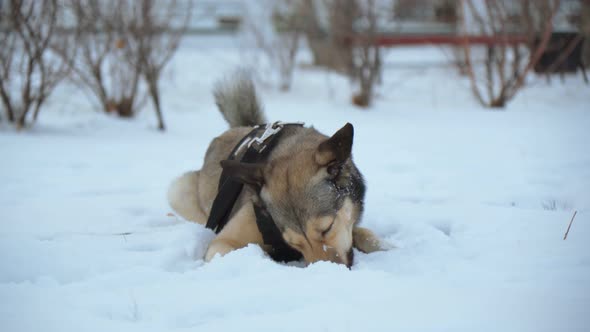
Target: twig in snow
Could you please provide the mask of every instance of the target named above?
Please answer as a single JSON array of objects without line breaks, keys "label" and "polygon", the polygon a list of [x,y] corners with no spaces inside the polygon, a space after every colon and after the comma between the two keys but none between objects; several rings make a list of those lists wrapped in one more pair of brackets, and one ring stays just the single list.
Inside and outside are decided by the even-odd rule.
[{"label": "twig in snow", "polygon": [[570,221],[566,232],[564,236],[563,240],[566,240],[567,236],[569,232],[573,221],[577,213],[577,211],[574,211],[574,213]]}]

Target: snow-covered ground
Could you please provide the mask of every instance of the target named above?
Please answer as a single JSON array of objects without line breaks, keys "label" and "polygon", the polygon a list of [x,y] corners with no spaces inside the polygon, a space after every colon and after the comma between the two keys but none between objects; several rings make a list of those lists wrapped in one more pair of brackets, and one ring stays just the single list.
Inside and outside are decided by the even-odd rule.
[{"label": "snow-covered ground", "polygon": [[[5,126],[0,128],[0,330],[5,331],[490,331],[588,331],[590,327],[590,88],[577,76],[549,85],[537,78],[502,112],[483,111],[470,97],[467,81],[446,65],[439,48],[400,49],[389,52],[384,85],[374,107],[363,112],[349,105],[349,82],[335,74],[303,68],[296,72],[293,91],[287,94],[265,87],[260,91],[270,120],[303,121],[329,135],[347,122],[355,124],[354,158],[369,184],[363,224],[399,248],[367,255],[358,253],[352,270],[325,261],[305,268],[275,263],[254,245],[205,264],[201,258],[213,234],[202,226],[170,216],[165,196],[169,182],[183,171],[199,168],[209,141],[226,128],[209,94],[214,81],[245,60],[232,39],[217,36],[187,39],[171,65],[164,83],[164,102],[168,131],[163,134],[155,130],[155,118],[148,108],[134,121],[123,121],[94,112],[85,95],[66,85],[55,93],[33,129],[18,133]],[[566,241],[562,239],[574,210],[578,212]]]}]

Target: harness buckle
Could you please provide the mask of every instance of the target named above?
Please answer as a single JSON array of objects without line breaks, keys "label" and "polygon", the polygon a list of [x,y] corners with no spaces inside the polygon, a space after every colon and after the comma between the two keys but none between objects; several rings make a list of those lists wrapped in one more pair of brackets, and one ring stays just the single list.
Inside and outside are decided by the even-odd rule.
[{"label": "harness buckle", "polygon": [[273,136],[282,130],[284,123],[279,121],[278,122],[270,123],[266,125],[265,130],[260,137],[255,137],[250,140],[247,145],[250,149],[254,143],[254,148],[260,153],[268,146],[264,144],[267,139]]}]

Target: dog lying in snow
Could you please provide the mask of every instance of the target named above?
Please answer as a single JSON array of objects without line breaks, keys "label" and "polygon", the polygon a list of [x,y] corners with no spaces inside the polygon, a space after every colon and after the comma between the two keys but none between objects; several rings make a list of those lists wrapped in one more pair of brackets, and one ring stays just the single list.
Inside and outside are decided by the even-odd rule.
[{"label": "dog lying in snow", "polygon": [[[363,209],[365,187],[362,175],[352,161],[353,125],[347,124],[330,137],[323,135],[313,128],[306,128],[301,125],[276,123],[264,126],[265,120],[253,83],[246,74],[237,74],[233,79],[223,82],[216,87],[214,94],[219,109],[231,128],[212,141],[206,153],[203,167],[199,170],[185,173],[171,184],[168,194],[169,203],[176,213],[188,220],[207,225],[218,233],[208,246],[204,259],[208,262],[218,254],[222,255],[252,243],[258,244],[276,260],[284,261],[302,258],[308,263],[324,260],[344,264],[349,267],[353,264],[353,247],[366,253],[382,250],[381,242],[370,230],[358,226]],[[233,185],[234,195],[217,195]],[[217,205],[225,206],[225,211],[218,209]]]}]

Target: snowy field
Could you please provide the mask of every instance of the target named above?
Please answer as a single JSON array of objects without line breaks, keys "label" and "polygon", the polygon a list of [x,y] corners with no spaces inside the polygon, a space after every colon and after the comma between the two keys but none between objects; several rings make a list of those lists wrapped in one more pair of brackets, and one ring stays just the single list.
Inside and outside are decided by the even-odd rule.
[{"label": "snowy field", "polygon": [[[155,116],[148,106],[134,122],[101,115],[80,91],[65,85],[53,95],[35,127],[23,133],[0,125],[0,331],[380,331],[590,331],[590,87],[579,77],[567,77],[564,84],[555,79],[551,87],[537,77],[503,112],[486,112],[469,95],[468,82],[445,64],[446,58],[438,48],[398,49],[387,53],[385,80],[374,107],[363,112],[349,105],[350,87],[347,79],[315,69],[302,68],[296,71],[293,91],[285,95],[263,84],[261,93],[269,120],[303,121],[329,135],[349,121],[355,125],[354,159],[368,182],[364,224],[398,249],[366,255],[357,252],[353,269],[325,262],[303,267],[275,263],[254,245],[205,264],[201,258],[213,234],[202,226],[173,217],[165,199],[168,182],[184,171],[200,168],[209,141],[228,127],[217,112],[210,91],[215,80],[245,61],[242,53],[227,36],[186,40],[166,74],[163,97],[168,130],[165,134],[155,131]],[[562,239],[574,210],[579,211],[566,241]]]}]

